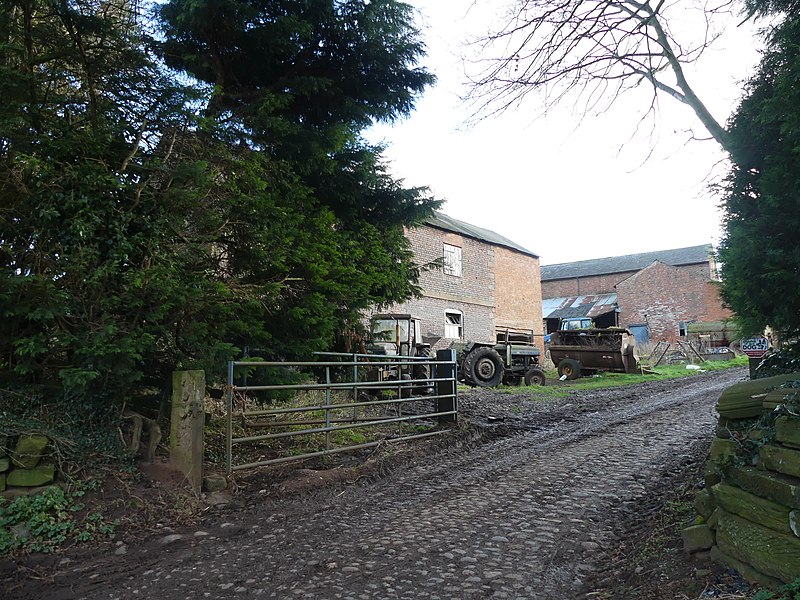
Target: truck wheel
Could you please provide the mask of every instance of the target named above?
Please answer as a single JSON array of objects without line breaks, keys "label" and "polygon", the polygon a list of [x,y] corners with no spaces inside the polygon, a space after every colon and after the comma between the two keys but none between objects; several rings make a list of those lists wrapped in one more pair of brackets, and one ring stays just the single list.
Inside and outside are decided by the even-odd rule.
[{"label": "truck wheel", "polygon": [[524,377],[526,386],[537,385],[546,386],[546,380],[545,373],[541,369],[535,368],[530,368],[526,373]]},{"label": "truck wheel", "polygon": [[570,380],[574,380],[580,377],[581,371],[581,366],[579,362],[573,359],[564,359],[559,362],[557,370],[560,377],[566,376],[566,379]]},{"label": "truck wheel", "polygon": [[500,356],[494,349],[486,347],[480,347],[469,353],[464,359],[463,370],[466,382],[472,385],[484,387],[495,387],[501,382],[504,372],[503,360]]}]

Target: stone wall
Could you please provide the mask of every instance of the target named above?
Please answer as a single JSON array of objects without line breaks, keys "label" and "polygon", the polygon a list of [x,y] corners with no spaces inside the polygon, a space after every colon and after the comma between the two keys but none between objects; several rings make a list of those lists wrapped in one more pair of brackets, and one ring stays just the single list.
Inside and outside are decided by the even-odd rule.
[{"label": "stone wall", "polygon": [[56,474],[55,464],[49,459],[51,455],[48,451],[49,439],[43,435],[26,434],[17,436],[0,436],[0,493],[5,497],[12,497],[25,494],[42,486],[48,485],[54,482]]},{"label": "stone wall", "polygon": [[706,476],[706,488],[697,495],[695,506],[704,522],[684,531],[685,548],[691,552],[710,550],[712,560],[736,569],[747,579],[774,588],[800,577],[800,417],[796,416],[800,391],[800,373],[749,381],[731,386],[721,395],[717,407],[720,417],[716,436],[713,441]]}]

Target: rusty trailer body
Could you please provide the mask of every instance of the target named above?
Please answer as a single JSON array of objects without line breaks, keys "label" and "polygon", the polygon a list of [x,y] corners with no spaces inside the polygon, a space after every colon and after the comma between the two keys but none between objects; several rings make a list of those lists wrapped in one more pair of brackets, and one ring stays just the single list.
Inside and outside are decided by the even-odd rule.
[{"label": "rusty trailer body", "polygon": [[551,334],[549,350],[551,359],[555,365],[561,378],[575,379],[588,372],[605,371],[628,373],[639,372],[640,368],[635,346],[635,338],[628,330],[621,328],[591,328],[576,330],[559,330]]}]

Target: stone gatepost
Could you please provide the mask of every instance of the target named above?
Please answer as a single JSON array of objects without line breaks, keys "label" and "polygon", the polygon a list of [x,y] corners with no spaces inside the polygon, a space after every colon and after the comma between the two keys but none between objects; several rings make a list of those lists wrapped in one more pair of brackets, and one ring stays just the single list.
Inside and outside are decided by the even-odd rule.
[{"label": "stone gatepost", "polygon": [[170,461],[174,467],[183,473],[192,489],[199,494],[201,490],[203,474],[203,441],[204,419],[203,400],[205,393],[205,375],[203,370],[173,372],[172,387],[172,402],[170,436]]}]

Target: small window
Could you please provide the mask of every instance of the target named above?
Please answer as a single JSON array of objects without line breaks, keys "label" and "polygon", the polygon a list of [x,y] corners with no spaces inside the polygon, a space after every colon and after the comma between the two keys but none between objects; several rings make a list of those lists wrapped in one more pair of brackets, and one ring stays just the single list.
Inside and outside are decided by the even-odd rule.
[{"label": "small window", "polygon": [[459,311],[449,310],[445,312],[445,332],[444,337],[448,339],[459,339],[463,337],[463,314]]},{"label": "small window", "polygon": [[443,246],[443,269],[445,274],[448,275],[460,277],[462,276],[462,256],[460,247],[450,245],[445,243]]},{"label": "small window", "polygon": [[683,337],[687,336],[688,328],[688,323],[686,322],[680,322],[679,325],[679,337]]}]

